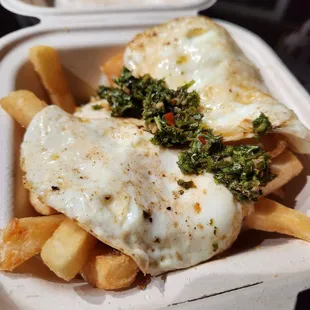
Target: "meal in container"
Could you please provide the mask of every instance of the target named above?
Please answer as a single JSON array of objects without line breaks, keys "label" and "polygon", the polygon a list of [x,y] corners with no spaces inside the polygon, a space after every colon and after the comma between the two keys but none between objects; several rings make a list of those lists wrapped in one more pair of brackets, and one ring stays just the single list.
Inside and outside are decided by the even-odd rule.
[{"label": "meal in container", "polygon": [[188,268],[206,261],[231,247],[242,229],[248,228],[285,234],[310,241],[310,218],[301,212],[289,208],[265,197],[269,193],[281,194],[281,188],[302,171],[303,167],[295,153],[310,153],[310,133],[293,112],[274,98],[268,91],[256,67],[243,53],[225,29],[206,17],[188,17],[174,20],[139,34],[126,46],[125,51],[109,59],[102,68],[110,83],[98,87],[97,95],[91,98],[90,103],[77,107],[68,86],[56,50],[46,46],[35,46],[30,49],[29,58],[54,104],[48,105],[27,90],[17,90],[1,100],[1,106],[22,126],[27,128],[21,147],[21,167],[24,172],[24,186],[28,189],[33,207],[42,216],[13,219],[2,231],[0,250],[0,268],[4,271],[11,271],[38,253],[44,263],[60,278],[69,281],[79,274],[94,287],[110,290],[132,287],[138,274],[155,276],[174,270]]}]

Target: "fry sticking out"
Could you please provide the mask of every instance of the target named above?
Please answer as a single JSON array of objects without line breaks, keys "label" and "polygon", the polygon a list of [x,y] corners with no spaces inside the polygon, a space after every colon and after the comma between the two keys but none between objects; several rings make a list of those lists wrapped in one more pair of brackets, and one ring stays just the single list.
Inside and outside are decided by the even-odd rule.
[{"label": "fry sticking out", "polygon": [[95,245],[98,240],[80,227],[73,221],[67,218],[59,227],[48,241],[44,245],[41,252],[41,256],[44,263],[59,277],[67,281],[72,280],[82,268],[86,262],[91,250]]},{"label": "fry sticking out", "polygon": [[12,116],[21,126],[26,127],[28,126],[33,117],[45,107],[47,106],[45,102],[36,97],[32,92],[25,90],[20,90],[18,91],[12,92],[7,96],[0,100],[0,104],[4,110]]},{"label": "fry sticking out", "polygon": [[55,49],[48,46],[35,46],[30,49],[29,58],[33,65],[35,70],[39,75],[44,86],[47,90],[49,94],[50,98],[52,102],[60,107],[64,110],[69,113],[73,113],[75,110],[75,103],[71,92],[68,86],[62,66],[58,55]]},{"label": "fry sticking out", "polygon": [[109,80],[110,83],[113,84],[113,79],[119,77],[122,71],[123,65],[124,67],[124,62],[123,60],[124,56],[123,52],[120,53],[112,57],[105,62],[101,67],[101,71],[106,75]]},{"label": "fry sticking out", "polygon": [[254,205],[254,210],[245,220],[244,225],[248,228],[265,231],[271,232],[275,232],[292,236],[310,242],[310,217],[298,211],[291,209],[280,204],[272,200],[264,198],[261,198],[258,203]]},{"label": "fry sticking out", "polygon": [[291,152],[289,150],[285,150],[283,153],[272,159],[272,163],[271,168],[272,172],[276,174],[276,178],[269,183],[267,185],[263,190],[263,193],[265,196],[279,189],[299,174],[303,170],[303,166],[296,156]]},{"label": "fry sticking out", "polygon": [[57,228],[66,217],[63,215],[52,215],[54,216],[31,217],[19,219],[16,218],[12,219],[3,232],[0,241],[0,270],[11,271],[24,262],[40,252],[43,245],[52,235]]}]

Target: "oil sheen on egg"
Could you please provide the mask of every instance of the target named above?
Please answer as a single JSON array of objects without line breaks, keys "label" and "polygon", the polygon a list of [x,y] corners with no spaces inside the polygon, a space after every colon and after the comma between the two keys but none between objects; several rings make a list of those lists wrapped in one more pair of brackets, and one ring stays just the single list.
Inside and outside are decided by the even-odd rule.
[{"label": "oil sheen on egg", "polygon": [[[78,118],[66,113],[56,106],[49,106],[36,115],[27,129],[21,149],[22,160],[26,186],[45,203],[79,222],[83,227],[104,242],[132,257],[137,263],[143,272],[156,275],[172,270],[186,268],[207,260],[231,246],[238,235],[242,224],[242,207],[224,186],[215,183],[212,175],[207,173],[197,176],[183,176],[177,165],[178,151],[163,149],[150,143],[151,134],[143,130],[143,126],[135,121],[128,119],[106,118],[102,119]],[[192,180],[196,187],[186,190],[177,184],[177,179]],[[91,113],[90,104],[85,111]]]},{"label": "oil sheen on egg", "polygon": [[261,112],[266,113],[274,128],[274,132],[281,133],[286,136],[294,150],[301,153],[310,153],[310,132],[298,119],[292,110],[280,103],[269,94],[256,67],[250,62],[225,29],[206,17],[189,17],[180,18],[148,30],[136,36],[134,40],[128,44],[125,52],[124,63],[127,68],[133,71],[135,77],[147,74],[159,79],[164,78],[171,89],[182,85],[194,79],[195,83],[191,89],[197,90],[201,97],[201,102],[204,109],[204,122],[218,134],[222,135],[226,141],[243,139],[253,137],[252,121],[259,116]]}]

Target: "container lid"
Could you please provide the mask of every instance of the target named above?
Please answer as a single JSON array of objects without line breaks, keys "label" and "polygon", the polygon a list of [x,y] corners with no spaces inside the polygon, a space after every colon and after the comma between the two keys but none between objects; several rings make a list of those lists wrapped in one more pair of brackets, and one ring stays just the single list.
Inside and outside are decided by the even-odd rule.
[{"label": "container lid", "polygon": [[[177,0],[163,1],[157,4],[153,3],[151,4],[146,0],[139,0],[133,1],[132,5],[128,4],[128,0],[119,0],[124,1],[124,5],[104,5],[98,4],[94,5],[80,4],[75,7],[63,6],[65,7],[48,6],[48,0],[0,0],[1,5],[11,12],[26,16],[36,17],[43,21],[53,21],[58,23],[63,21],[81,24],[92,18],[96,16],[101,18],[101,25],[117,26],[120,25],[137,25],[154,24],[162,22],[169,19],[185,16],[196,15],[198,11],[206,9],[212,6],[217,0]],[[54,4],[58,2],[54,0]]]}]

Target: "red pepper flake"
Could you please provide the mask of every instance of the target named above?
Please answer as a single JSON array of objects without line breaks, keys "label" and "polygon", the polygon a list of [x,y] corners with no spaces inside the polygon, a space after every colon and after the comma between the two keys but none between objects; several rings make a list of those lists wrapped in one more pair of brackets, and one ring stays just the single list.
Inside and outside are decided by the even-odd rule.
[{"label": "red pepper flake", "polygon": [[199,136],[198,138],[200,142],[204,145],[206,145],[207,142],[206,141],[204,137],[203,136]]},{"label": "red pepper flake", "polygon": [[175,122],[173,113],[171,112],[167,112],[169,113],[164,114],[164,118],[168,125],[175,127],[173,126],[175,126]]}]

